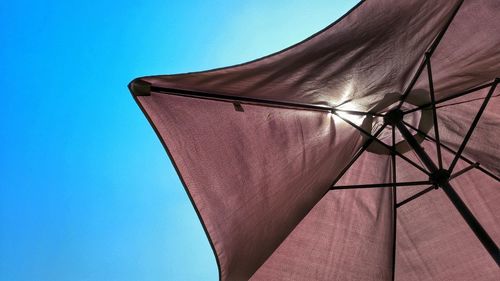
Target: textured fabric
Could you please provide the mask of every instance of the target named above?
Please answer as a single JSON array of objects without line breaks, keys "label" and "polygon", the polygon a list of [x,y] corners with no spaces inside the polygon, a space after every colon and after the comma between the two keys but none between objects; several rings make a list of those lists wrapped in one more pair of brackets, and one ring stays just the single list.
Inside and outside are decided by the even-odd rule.
[{"label": "textured fabric", "polygon": [[[460,1],[375,0],[363,2],[339,21],[312,37],[283,51],[255,61],[231,67],[196,73],[143,77],[133,81],[130,87],[138,104],[150,120],[173,162],[204,226],[216,256],[222,280],[391,280],[393,255],[393,225],[396,224],[396,280],[497,280],[500,273],[497,266],[442,191],[434,190],[398,208],[396,223],[393,218],[393,195],[390,188],[355,190],[328,190],[367,138],[352,126],[328,112],[280,107],[245,102],[234,104],[227,100],[215,100],[184,96],[154,90],[160,87],[225,95],[333,106],[346,109],[384,113],[394,106],[410,83],[428,49],[459,6]],[[494,81],[500,72],[500,0],[467,0],[462,4],[431,58],[436,100]],[[453,186],[494,240],[500,242],[499,219],[500,183],[475,168],[451,181]],[[499,115],[500,91],[498,87],[463,154],[495,176],[500,176]],[[440,105],[437,110],[442,143],[457,151],[488,90],[488,88]],[[337,185],[363,184],[391,182],[390,152],[379,144],[373,143],[339,181]],[[429,103],[429,84],[425,70],[417,80],[403,110]],[[428,181],[428,176],[402,159],[397,158],[397,181]],[[405,116],[405,120],[433,136],[432,112],[428,109]],[[373,133],[382,125],[383,118],[344,114],[345,118]],[[396,136],[398,150],[417,164],[422,165],[398,132]],[[428,186],[398,188],[396,200],[401,201]],[[436,162],[435,146],[417,134],[417,139]],[[391,130],[387,128],[379,135],[382,141],[391,146]],[[146,82],[154,88],[152,93],[138,89]],[[454,156],[443,151],[446,168]],[[468,165],[459,160],[455,172]]]},{"label": "textured fabric", "polygon": [[[392,256],[387,254],[392,252],[392,197],[390,189],[360,189],[356,190],[340,190],[330,191],[314,208],[286,239],[272,256],[256,273],[251,280],[359,280],[390,280],[392,271]],[[339,184],[361,184],[367,181],[367,175],[372,183],[390,182],[390,173],[385,171],[385,166],[390,165],[390,157],[384,155],[364,154],[348,172],[342,178]]]},{"label": "textured fabric", "polygon": [[358,133],[347,124],[336,124],[331,115],[326,113],[243,105],[244,112],[236,111],[232,104],[159,94],[153,94],[149,97],[138,97],[160,133],[173,158],[211,237],[221,265],[221,278],[225,280],[247,280],[268,257],[305,215],[321,198],[329,188],[345,162],[349,160],[359,144],[355,140]]}]

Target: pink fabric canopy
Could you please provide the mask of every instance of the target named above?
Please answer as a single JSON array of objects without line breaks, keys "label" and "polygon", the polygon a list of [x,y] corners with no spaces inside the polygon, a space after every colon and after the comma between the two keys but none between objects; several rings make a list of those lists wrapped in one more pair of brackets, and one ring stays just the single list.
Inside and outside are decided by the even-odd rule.
[{"label": "pink fabric canopy", "polygon": [[175,75],[142,77],[131,82],[129,88],[166,149],[196,209],[215,253],[221,280],[500,280],[498,244],[500,240],[500,164],[500,97],[500,0],[474,0],[464,1],[374,0],[362,2],[337,22],[304,41],[278,53],[244,64],[209,71]]}]

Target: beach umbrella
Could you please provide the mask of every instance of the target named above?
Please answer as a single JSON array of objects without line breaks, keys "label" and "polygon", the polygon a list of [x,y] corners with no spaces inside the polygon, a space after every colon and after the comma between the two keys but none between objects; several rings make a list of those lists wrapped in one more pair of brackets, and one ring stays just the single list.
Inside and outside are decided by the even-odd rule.
[{"label": "beach umbrella", "polygon": [[146,116],[166,150],[198,214],[216,257],[220,280],[500,280],[498,242],[500,238],[500,134],[499,130],[500,110],[500,0],[434,1],[410,0],[373,0],[361,2],[339,20],[306,40],[277,53],[240,65],[194,73],[140,77],[128,84],[135,100]]}]

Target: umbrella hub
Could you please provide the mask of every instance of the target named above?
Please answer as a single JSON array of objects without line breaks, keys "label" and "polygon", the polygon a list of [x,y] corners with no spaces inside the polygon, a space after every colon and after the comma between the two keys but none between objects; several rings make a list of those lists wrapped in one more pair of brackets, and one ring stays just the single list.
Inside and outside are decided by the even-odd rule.
[{"label": "umbrella hub", "polygon": [[403,120],[404,114],[402,110],[398,109],[396,109],[389,111],[384,117],[384,122],[389,125],[395,125],[399,123]]},{"label": "umbrella hub", "polygon": [[448,183],[450,179],[450,174],[448,170],[442,169],[438,169],[429,176],[429,178],[430,182],[434,184],[436,188],[437,188]]}]

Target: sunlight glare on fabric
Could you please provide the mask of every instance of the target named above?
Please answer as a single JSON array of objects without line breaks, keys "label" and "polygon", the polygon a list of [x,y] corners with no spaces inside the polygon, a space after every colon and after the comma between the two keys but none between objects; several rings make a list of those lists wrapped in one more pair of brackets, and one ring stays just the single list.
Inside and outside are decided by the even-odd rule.
[{"label": "sunlight glare on fabric", "polygon": [[[364,115],[353,114],[346,111],[352,110],[352,111],[356,111],[360,110],[358,108],[354,106],[349,106],[351,107],[345,107],[341,109],[335,111],[335,114],[331,114],[333,117],[335,122],[338,123],[345,123],[343,119],[350,121],[359,126],[363,121],[365,117]],[[347,110],[345,111],[341,111],[343,110]]]},{"label": "sunlight glare on fabric", "polygon": [[[339,94],[339,97],[332,101],[333,104],[337,104],[338,106],[335,111],[335,114],[332,114],[334,119],[336,122],[341,120],[344,118],[358,125],[363,121],[364,116],[350,113],[346,111],[363,111],[360,106],[352,102],[345,102],[351,100],[354,96],[354,92],[355,86],[354,80],[349,80],[345,85],[343,89]],[[339,123],[344,123],[343,121]]]}]

